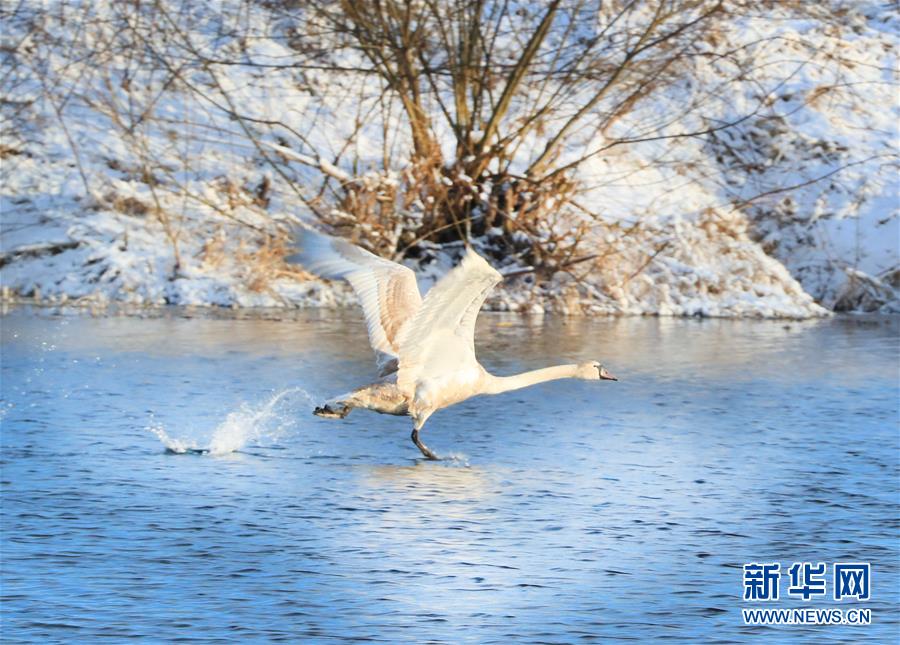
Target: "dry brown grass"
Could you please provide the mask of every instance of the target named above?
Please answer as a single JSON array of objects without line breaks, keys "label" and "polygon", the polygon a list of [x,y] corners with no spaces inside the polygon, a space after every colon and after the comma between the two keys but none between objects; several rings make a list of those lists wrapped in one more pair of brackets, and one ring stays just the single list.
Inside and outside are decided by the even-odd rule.
[{"label": "dry brown grass", "polygon": [[370,175],[343,186],[344,195],[338,206],[325,216],[325,223],[333,232],[389,258],[410,256],[420,258],[428,253],[430,245],[480,238],[483,250],[504,261],[516,260],[546,277],[578,259],[582,243],[594,221],[576,208],[572,201],[577,185],[564,175],[538,182],[506,173],[485,174],[472,178],[461,163],[448,168],[433,160],[420,160],[396,176]]}]

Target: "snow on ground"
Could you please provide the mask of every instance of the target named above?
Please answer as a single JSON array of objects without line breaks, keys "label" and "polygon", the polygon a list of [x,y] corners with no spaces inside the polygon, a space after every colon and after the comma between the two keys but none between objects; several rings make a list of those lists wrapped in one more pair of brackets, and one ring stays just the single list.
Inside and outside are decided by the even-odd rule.
[{"label": "snow on ground", "polygon": [[[325,284],[296,268],[286,267],[276,257],[268,262],[259,235],[245,227],[218,222],[208,225],[204,235],[197,234],[197,222],[190,223],[192,235],[181,235],[177,241],[180,263],[176,266],[176,249],[160,222],[143,211],[142,202],[132,202],[125,212],[73,196],[64,184],[67,173],[64,164],[24,157],[4,162],[5,184],[0,206],[4,218],[0,262],[3,287],[19,295],[50,299],[84,300],[93,304],[114,301],[135,304],[165,304],[261,307],[350,305],[354,300],[348,289]],[[41,193],[18,181],[33,181],[41,186]]]},{"label": "snow on ground", "polygon": [[[801,20],[748,19],[723,37],[750,44],[740,51],[767,71],[744,96],[723,92],[711,122],[728,121],[762,101],[759,117],[715,136],[634,143],[592,159],[581,169],[582,201],[603,214],[584,248],[598,259],[543,280],[521,273],[500,287],[487,306],[503,310],[676,315],[806,317],[826,314],[828,309],[900,311],[900,222],[897,170],[896,25],[881,18],[878,3],[860,3],[847,31],[831,31]],[[32,104],[15,119],[4,112],[0,214],[0,282],[5,293],[58,299],[250,307],[347,305],[355,301],[346,286],[328,284],[281,262],[285,243],[278,233],[299,220],[314,220],[306,204],[316,172],[298,154],[282,156],[279,168],[293,179],[293,189],[262,158],[279,152],[279,140],[266,141],[265,151],[247,144],[233,120],[199,97],[167,88],[164,76],[144,76],[128,60],[112,59],[104,71],[52,57],[48,77],[71,91],[64,106],[49,100],[37,75],[20,65],[4,88],[4,105]],[[337,80],[309,71],[302,87],[292,72],[233,66],[216,79],[248,113],[297,124],[309,147],[327,152],[320,169],[335,177],[350,172],[325,160],[355,128],[360,104]],[[696,71],[701,83],[674,86],[615,124],[615,136],[640,136],[640,124],[670,114],[727,75],[722,61]],[[281,41],[261,38],[246,45],[248,58],[277,62],[292,54]],[[50,45],[20,41],[22,25],[13,23],[3,37],[8,49],[26,60]],[[453,264],[455,249],[446,249],[429,266],[414,266],[426,286]],[[359,158],[378,158],[378,138],[363,127],[352,136]],[[196,34],[199,47],[216,47],[223,31],[216,25]],[[144,107],[156,116],[123,131],[121,119]],[[676,120],[661,131],[672,135],[704,124]],[[66,26],[47,19],[46,29],[65,43]],[[249,15],[265,33],[266,10],[256,7]],[[101,14],[115,5],[97,1],[90,10]],[[790,193],[777,190],[784,185],[801,186]]]},{"label": "snow on ground", "polygon": [[771,254],[782,260],[784,264],[814,298],[828,308],[846,311],[880,311],[884,313],[900,313],[900,219],[898,200],[890,195],[883,195],[873,200],[854,217],[815,219],[779,229],[763,224],[759,226],[763,247],[772,244]]}]

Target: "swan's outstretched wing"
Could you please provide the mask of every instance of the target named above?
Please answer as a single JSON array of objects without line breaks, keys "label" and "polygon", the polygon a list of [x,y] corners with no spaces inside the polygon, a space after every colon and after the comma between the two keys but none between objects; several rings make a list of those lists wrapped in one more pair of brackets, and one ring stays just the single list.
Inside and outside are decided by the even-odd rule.
[{"label": "swan's outstretched wing", "polygon": [[416,383],[425,378],[436,378],[476,366],[474,335],[476,318],[490,290],[502,280],[502,276],[474,251],[470,248],[460,264],[453,269],[428,291],[418,312],[409,325],[401,341],[399,361],[398,384],[402,389],[413,392]]},{"label": "swan's outstretched wing", "polygon": [[415,275],[411,269],[379,257],[344,240],[303,229],[298,235],[299,252],[286,260],[296,262],[311,272],[329,279],[345,279],[350,283],[361,302],[367,325],[370,344],[375,351],[380,374],[385,375],[395,371],[399,354],[399,340],[405,327],[417,312],[422,302]]}]

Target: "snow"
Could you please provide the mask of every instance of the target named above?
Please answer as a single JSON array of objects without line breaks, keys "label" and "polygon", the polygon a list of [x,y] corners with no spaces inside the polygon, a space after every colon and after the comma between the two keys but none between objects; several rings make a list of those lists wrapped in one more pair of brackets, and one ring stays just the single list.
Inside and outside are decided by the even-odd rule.
[{"label": "snow", "polygon": [[[614,137],[642,137],[647,125],[672,117],[707,93],[717,98],[700,119],[696,111],[660,129],[667,138],[758,110],[757,118],[710,137],[653,140],[610,149],[581,166],[579,201],[598,214],[584,247],[598,259],[538,280],[512,261],[500,269],[520,276],[502,284],[486,304],[490,308],[525,312],[801,318],[824,315],[834,308],[900,312],[900,220],[897,149],[900,109],[896,93],[896,21],[885,17],[878,2],[859,2],[850,11],[843,30],[824,27],[813,20],[777,19],[778,10],[733,24],[723,38],[747,46],[735,49],[760,69],[756,84],[734,92],[727,60],[698,61],[693,83],[675,84],[598,134],[565,152],[561,164]],[[316,70],[219,66],[213,75],[193,71],[183,80],[203,89],[205,97],[167,84],[167,75],[145,71],[119,52],[103,64],[73,64],[46,42],[20,42],[26,22],[10,24],[2,38],[23,57],[45,55],[48,78],[73,91],[62,107],[45,98],[38,74],[19,68],[2,87],[4,105],[33,100],[21,124],[4,115],[3,133],[13,125],[21,131],[2,161],[0,276],[3,292],[55,300],[252,307],[347,306],[356,301],[346,286],[327,283],[283,263],[280,233],[298,221],[315,222],[313,207],[322,178],[386,188],[397,186],[399,172],[374,170],[382,154],[381,125],[359,125],[365,107],[375,105],[377,91],[362,99],[341,79]],[[261,7],[226,2],[215,12],[169,0],[161,6],[184,9],[196,48],[211,58],[237,48],[215,15],[251,20],[255,33],[273,35],[286,30]],[[75,39],[58,12],[33,1],[23,3],[59,42],[90,50],[112,34],[113,22]],[[260,37],[241,44],[245,60],[278,66],[293,55],[283,38]],[[459,248],[437,249],[430,263],[410,263],[426,287],[454,265]],[[226,115],[213,85],[223,87],[245,115],[292,124],[292,132],[270,130]],[[85,9],[97,16],[113,15],[116,3],[100,1]],[[126,132],[120,122],[145,109],[151,114]],[[345,141],[351,141],[358,168],[339,158]],[[535,134],[522,155],[541,149],[546,141]],[[258,133],[259,148],[247,142],[242,127]],[[278,172],[264,162],[267,155],[279,159]],[[441,146],[452,151],[453,141],[443,132]],[[767,193],[785,185],[798,185],[794,191]],[[422,217],[415,204],[408,218]]]}]

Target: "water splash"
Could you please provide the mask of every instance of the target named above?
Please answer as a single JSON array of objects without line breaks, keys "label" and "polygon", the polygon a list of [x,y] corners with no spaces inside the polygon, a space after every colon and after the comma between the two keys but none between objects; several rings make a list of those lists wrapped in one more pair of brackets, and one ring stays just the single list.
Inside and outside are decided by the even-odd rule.
[{"label": "water splash", "polygon": [[441,464],[448,467],[469,468],[471,467],[468,455],[460,452],[451,452],[453,453],[439,454],[441,460]]},{"label": "water splash", "polygon": [[310,394],[301,388],[291,388],[277,393],[261,405],[252,405],[244,403],[236,410],[228,414],[224,421],[213,431],[208,441],[202,444],[193,439],[187,439],[170,436],[163,426],[157,423],[151,424],[147,429],[156,436],[168,452],[180,454],[189,453],[198,453],[216,455],[224,455],[241,449],[249,444],[262,445],[277,442],[295,429],[299,412],[296,405],[296,397],[290,396],[299,394],[305,403],[311,403],[314,399]]},{"label": "water splash", "polygon": [[204,450],[194,441],[183,440],[169,436],[162,425],[154,424],[147,427],[150,432],[156,436],[166,449],[167,452],[182,454],[190,452],[203,452]]}]

